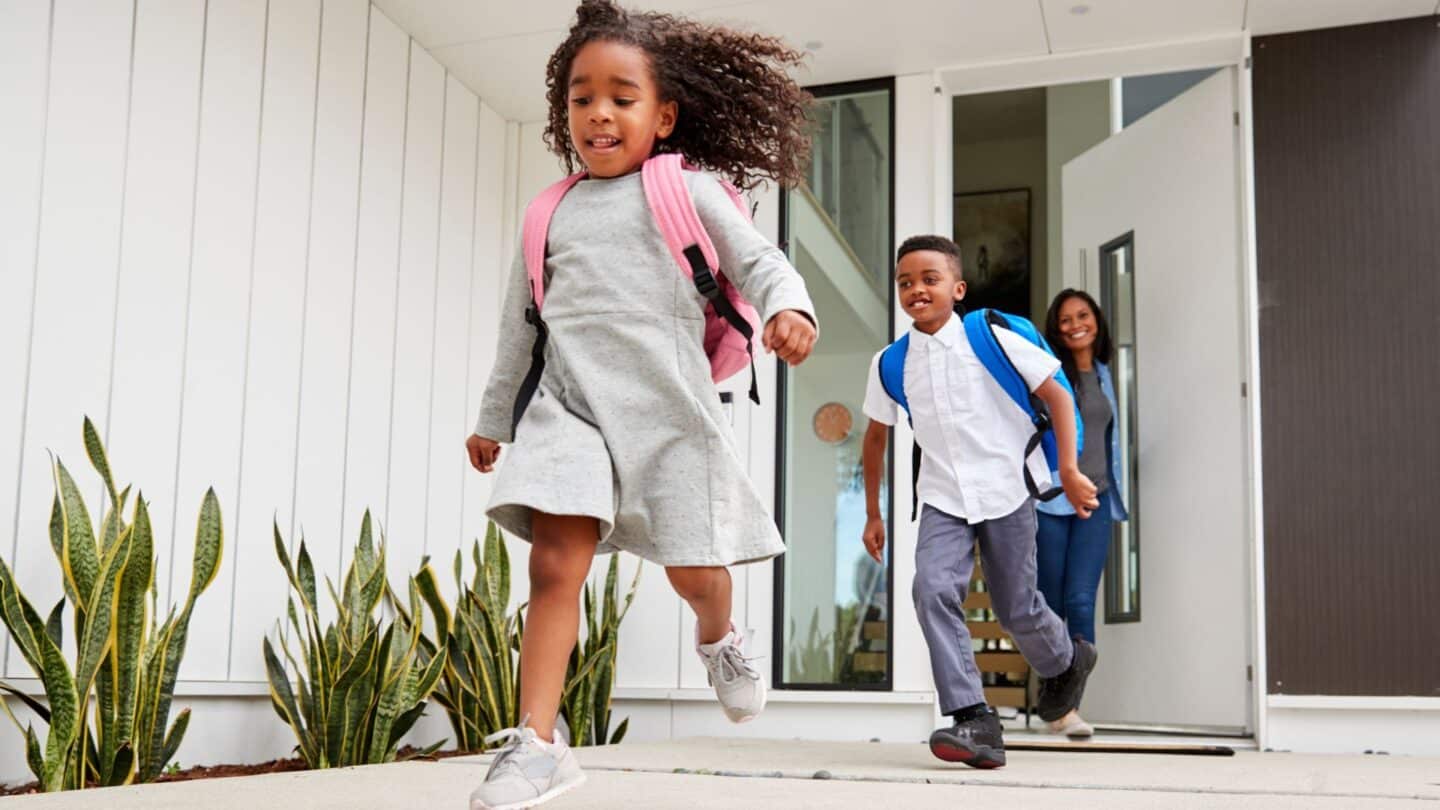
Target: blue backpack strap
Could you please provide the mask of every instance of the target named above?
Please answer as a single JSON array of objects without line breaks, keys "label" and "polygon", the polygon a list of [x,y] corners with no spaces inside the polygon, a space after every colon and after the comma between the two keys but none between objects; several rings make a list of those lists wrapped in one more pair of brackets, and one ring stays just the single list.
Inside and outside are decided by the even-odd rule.
[{"label": "blue backpack strap", "polygon": [[[909,345],[909,332],[882,351],[879,363],[879,376],[881,384],[887,395],[905,410],[909,419],[908,399],[904,389],[904,367]],[[912,522],[918,517],[918,483],[922,453],[917,441],[912,445]]]},{"label": "blue backpack strap", "polygon": [[[996,337],[993,328],[998,326],[1010,330],[1053,356],[1053,352],[1029,319],[989,309],[980,309],[965,315],[964,326],[968,341],[983,365],[1012,401],[1028,415],[1035,430],[1025,449],[1022,465],[1027,488],[1032,496],[1041,501],[1051,500],[1064,492],[1059,486],[1041,490],[1031,474],[1026,461],[1037,446],[1043,447],[1048,467],[1053,471],[1058,469],[1058,453],[1048,406],[1032,392]],[[1077,453],[1083,441],[1083,427],[1077,407],[1075,417],[1077,437]],[[1074,391],[1062,372],[1057,372],[1055,378],[1074,400]]]},{"label": "blue backpack strap", "polygon": [[907,333],[884,349],[881,354],[879,364],[879,376],[881,384],[887,395],[909,414],[908,401],[904,388],[904,366],[909,344],[909,333]]}]

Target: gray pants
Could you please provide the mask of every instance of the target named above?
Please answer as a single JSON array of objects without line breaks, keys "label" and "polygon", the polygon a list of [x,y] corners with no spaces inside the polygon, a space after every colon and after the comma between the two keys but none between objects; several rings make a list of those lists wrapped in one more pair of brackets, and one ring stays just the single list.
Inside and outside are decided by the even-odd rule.
[{"label": "gray pants", "polygon": [[1042,677],[1055,677],[1070,667],[1074,644],[1066,635],[1065,624],[1047,605],[1037,588],[1036,543],[1036,517],[1033,502],[1028,500],[1017,511],[1005,517],[973,524],[927,505],[922,510],[916,554],[916,572],[912,592],[918,618],[929,649],[933,675],[939,693],[942,715],[985,701],[981,676],[975,662],[972,642],[962,607],[973,571],[977,541],[994,613],[1033,669]]}]

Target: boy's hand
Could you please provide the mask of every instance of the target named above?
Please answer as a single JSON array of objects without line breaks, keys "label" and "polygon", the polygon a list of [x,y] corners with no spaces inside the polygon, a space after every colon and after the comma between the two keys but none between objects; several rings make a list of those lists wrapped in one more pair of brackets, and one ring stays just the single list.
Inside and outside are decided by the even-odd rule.
[{"label": "boy's hand", "polygon": [[471,435],[465,443],[471,464],[480,472],[487,473],[493,471],[495,462],[499,457],[501,450],[499,443],[477,435]]},{"label": "boy's hand", "polygon": [[1061,469],[1061,482],[1065,495],[1081,519],[1088,519],[1093,512],[1099,505],[1096,485],[1076,468]]},{"label": "boy's hand", "polygon": [[796,310],[784,310],[772,317],[765,327],[763,334],[762,345],[768,351],[772,352],[791,366],[795,366],[804,361],[810,354],[817,337],[816,328],[806,315]]},{"label": "boy's hand", "polygon": [[883,564],[883,551],[885,543],[885,524],[883,518],[875,517],[867,520],[862,539],[866,549],[870,556],[878,562]]}]

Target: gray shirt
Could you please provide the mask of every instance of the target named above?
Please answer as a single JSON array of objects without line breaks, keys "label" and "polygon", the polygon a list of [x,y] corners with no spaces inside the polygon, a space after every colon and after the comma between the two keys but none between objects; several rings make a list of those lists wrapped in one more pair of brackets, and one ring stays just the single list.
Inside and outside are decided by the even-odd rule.
[{"label": "gray shirt", "polygon": [[[570,353],[598,354],[605,333],[632,338],[636,322],[662,319],[687,331],[683,348],[703,360],[702,341],[704,300],[674,260],[656,226],[642,189],[640,172],[616,178],[583,180],[570,190],[555,212],[550,229],[545,267],[546,289],[543,316],[552,333],[546,363],[563,366]],[[762,326],[781,310],[794,309],[814,318],[814,309],[802,279],[785,256],[743,216],[713,176],[686,171],[685,176],[699,217],[717,250],[722,271],[760,312]],[[501,316],[496,358],[474,433],[500,442],[511,441],[511,409],[528,367],[536,330],[523,319],[530,297],[523,256],[518,249],[511,269]],[[625,353],[604,357],[599,368],[614,386],[631,386],[648,379],[674,376],[675,349],[668,352]],[[697,396],[713,397],[708,380],[691,386]]]},{"label": "gray shirt", "polygon": [[1093,369],[1079,372],[1079,384],[1077,388],[1081,417],[1083,421],[1084,443],[1078,461],[1079,470],[1096,485],[1098,491],[1102,492],[1109,487],[1107,430],[1111,423],[1113,416],[1109,401],[1104,394],[1097,371]]},{"label": "gray shirt", "polygon": [[[548,234],[543,318],[549,329],[544,375],[513,436],[510,421],[518,388],[528,368],[535,331],[522,315],[530,300],[523,259],[513,265],[501,318],[497,358],[482,403],[475,433],[512,445],[499,467],[487,514],[511,534],[529,540],[534,511],[597,518],[602,550],[622,549],[665,566],[716,566],[767,559],[785,550],[781,538],[741,460],[703,349],[704,299],[670,254],[647,206],[639,172],[619,178],[582,181],[569,191],[555,211]],[[686,178],[700,220],[715,245],[721,268],[767,321],[781,310],[795,309],[812,318],[814,310],[801,276],[740,212],[713,177],[691,173]],[[746,371],[731,386],[747,384]]]}]

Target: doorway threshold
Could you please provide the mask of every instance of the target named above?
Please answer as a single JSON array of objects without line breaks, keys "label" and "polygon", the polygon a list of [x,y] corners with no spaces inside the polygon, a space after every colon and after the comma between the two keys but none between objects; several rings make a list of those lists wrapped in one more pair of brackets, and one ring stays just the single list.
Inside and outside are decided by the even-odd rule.
[{"label": "doorway threshold", "polygon": [[1067,751],[1095,753],[1141,753],[1227,756],[1239,751],[1257,751],[1258,747],[1252,737],[1235,733],[1227,729],[1200,729],[1194,728],[1099,724],[1095,725],[1095,735],[1087,740],[1072,740],[1062,735],[1051,733],[1038,718],[1033,719],[1028,730],[1023,713],[1016,718],[1003,721],[1006,749],[1024,750]]}]

